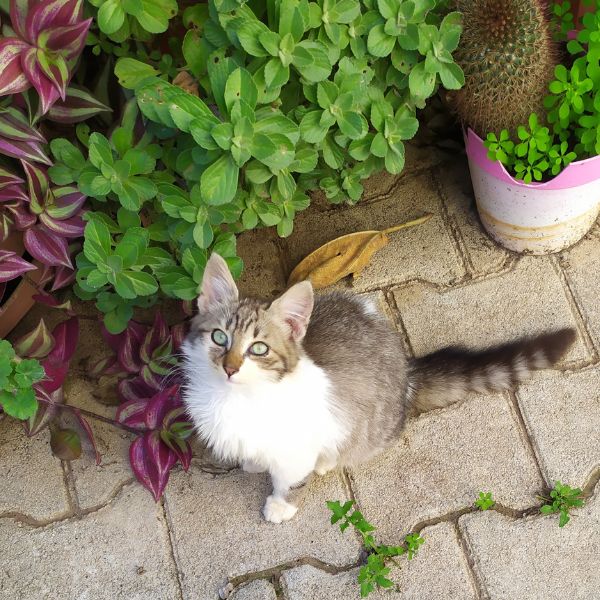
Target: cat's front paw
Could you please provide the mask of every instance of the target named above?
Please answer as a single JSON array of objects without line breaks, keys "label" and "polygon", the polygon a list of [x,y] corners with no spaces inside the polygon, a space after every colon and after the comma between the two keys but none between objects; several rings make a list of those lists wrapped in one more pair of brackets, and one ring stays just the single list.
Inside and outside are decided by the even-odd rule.
[{"label": "cat's front paw", "polygon": [[267,497],[263,510],[264,519],[273,523],[280,523],[291,519],[296,513],[298,509],[296,506],[287,502],[282,498],[271,495]]},{"label": "cat's front paw", "polygon": [[257,463],[253,461],[248,460],[242,462],[241,467],[244,472],[251,473],[261,473],[267,470]]}]

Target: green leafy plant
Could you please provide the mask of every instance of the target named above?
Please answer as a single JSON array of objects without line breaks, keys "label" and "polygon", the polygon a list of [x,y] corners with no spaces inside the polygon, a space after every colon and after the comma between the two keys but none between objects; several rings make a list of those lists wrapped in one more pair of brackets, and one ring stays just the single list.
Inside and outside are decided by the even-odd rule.
[{"label": "green leafy plant", "polygon": [[354,503],[350,500],[343,504],[338,501],[328,501],[327,506],[332,511],[331,524],[339,523],[340,531],[344,531],[351,525],[362,537],[364,548],[368,554],[366,564],[361,567],[358,577],[358,581],[360,585],[361,597],[366,597],[377,588],[389,588],[393,586],[393,582],[387,577],[391,569],[386,566],[387,560],[396,563],[393,558],[404,555],[410,560],[416,555],[420,546],[424,543],[424,539],[418,534],[410,534],[406,536],[403,546],[390,546],[376,543],[372,533],[376,528],[365,519],[360,511],[356,510],[351,511]]},{"label": "green leafy plant", "polygon": [[[498,134],[488,133],[485,141],[489,159],[501,161],[513,175],[527,183],[546,180],[557,175],[573,161],[599,155],[600,148],[600,0],[595,0],[596,12],[586,14],[583,19],[583,27],[576,38],[566,43],[569,58],[564,63],[555,65],[554,78],[548,85],[548,93],[544,100],[544,113],[529,115],[529,129],[522,124],[517,127],[518,142],[505,128]],[[570,2],[554,4],[554,13],[557,18],[556,31],[559,38],[573,23]]]},{"label": "green leafy plant", "polygon": [[584,501],[582,495],[582,490],[578,488],[572,488],[566,484],[562,484],[560,481],[556,481],[554,488],[549,493],[549,497],[540,497],[547,502],[540,508],[540,512],[545,515],[559,513],[559,527],[564,527],[570,520],[570,510],[576,508],[584,506]]},{"label": "green leafy plant", "polygon": [[478,497],[474,504],[482,511],[485,511],[491,508],[495,505],[495,501],[493,500],[491,492],[480,492]]},{"label": "green leafy plant", "polygon": [[44,378],[45,372],[39,361],[35,359],[22,359],[17,356],[11,344],[6,340],[0,340],[0,405],[5,413],[15,418],[22,420],[28,419],[34,415],[38,407],[35,392],[32,386]]}]

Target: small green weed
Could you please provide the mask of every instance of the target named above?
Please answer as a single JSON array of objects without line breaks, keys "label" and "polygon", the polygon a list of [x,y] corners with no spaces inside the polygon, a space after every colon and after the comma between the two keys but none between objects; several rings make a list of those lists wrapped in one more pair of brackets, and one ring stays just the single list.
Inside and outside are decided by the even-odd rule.
[{"label": "small green weed", "polygon": [[495,501],[493,500],[491,492],[480,492],[478,498],[475,502],[475,505],[481,509],[479,510],[485,511],[489,509],[495,505]]},{"label": "small green weed", "polygon": [[339,525],[341,531],[345,531],[351,524],[362,537],[364,546],[368,553],[367,563],[359,570],[358,580],[360,587],[361,597],[367,597],[376,587],[383,588],[389,588],[393,586],[393,582],[386,577],[391,570],[385,564],[389,560],[395,563],[394,558],[405,554],[410,561],[418,551],[419,546],[423,544],[425,540],[418,534],[411,534],[406,536],[404,544],[399,546],[389,546],[376,543],[372,533],[376,528],[365,519],[360,511],[355,510],[350,513],[354,502],[350,500],[342,505],[339,501],[328,501],[327,506],[332,512],[331,523],[333,524],[343,521]]},{"label": "small green weed", "polygon": [[576,508],[584,506],[584,501],[582,497],[582,490],[578,488],[574,489],[567,485],[563,484],[557,480],[555,486],[550,492],[550,498],[542,496],[540,497],[548,503],[539,508],[541,513],[547,515],[556,513],[560,513],[559,522],[559,527],[563,527],[569,522],[570,518],[569,512],[572,508]]}]

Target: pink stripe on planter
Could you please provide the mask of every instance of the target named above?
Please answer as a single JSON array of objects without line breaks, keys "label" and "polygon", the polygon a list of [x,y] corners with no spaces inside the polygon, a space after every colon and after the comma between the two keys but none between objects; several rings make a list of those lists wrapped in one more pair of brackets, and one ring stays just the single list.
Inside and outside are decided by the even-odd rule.
[{"label": "pink stripe on planter", "polygon": [[550,190],[557,190],[573,188],[600,179],[600,155],[591,158],[571,163],[568,167],[548,182],[526,184],[512,177],[499,161],[491,161],[487,156],[487,151],[481,138],[469,128],[465,136],[466,151],[469,159],[487,172],[501,181],[516,186],[530,188],[538,188]]}]

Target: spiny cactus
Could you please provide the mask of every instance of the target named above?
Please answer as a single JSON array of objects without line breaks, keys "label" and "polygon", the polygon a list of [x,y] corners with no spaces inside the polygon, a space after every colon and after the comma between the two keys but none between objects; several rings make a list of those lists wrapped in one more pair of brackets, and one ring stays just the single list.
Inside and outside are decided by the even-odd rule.
[{"label": "spiny cactus", "polygon": [[492,131],[498,132],[505,128],[514,131],[519,124],[525,123],[532,112],[543,114],[542,104],[558,60],[558,48],[552,37],[552,26],[547,14],[546,2],[542,0],[455,0],[456,8],[463,13],[463,30],[459,47],[453,56],[465,73],[465,87],[450,96],[449,100],[463,122],[482,135]]}]

